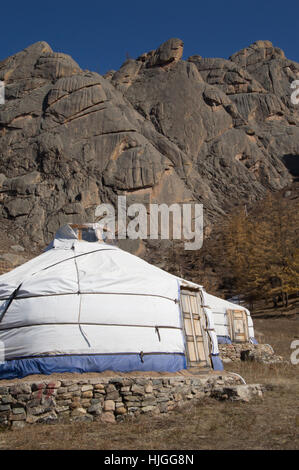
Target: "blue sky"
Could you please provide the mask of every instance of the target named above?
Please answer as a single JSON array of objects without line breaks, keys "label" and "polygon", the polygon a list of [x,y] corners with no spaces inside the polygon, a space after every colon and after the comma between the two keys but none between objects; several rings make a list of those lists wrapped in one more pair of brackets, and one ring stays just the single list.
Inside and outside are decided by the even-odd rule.
[{"label": "blue sky", "polygon": [[165,0],[138,1],[134,0],[62,1],[53,0],[47,1],[2,2],[0,9],[1,24],[0,61],[33,43],[42,40],[48,42],[54,51],[68,53],[77,61],[82,68],[92,70],[102,74],[111,69],[118,69],[125,60],[127,55],[134,58],[143,53],[156,48],[163,42],[171,37],[178,37],[184,41],[184,58],[197,53],[204,57],[222,57],[227,58],[233,53],[259,39],[266,39],[284,50],[288,58],[299,62],[299,1],[253,0],[249,2],[230,0],[225,1]]}]

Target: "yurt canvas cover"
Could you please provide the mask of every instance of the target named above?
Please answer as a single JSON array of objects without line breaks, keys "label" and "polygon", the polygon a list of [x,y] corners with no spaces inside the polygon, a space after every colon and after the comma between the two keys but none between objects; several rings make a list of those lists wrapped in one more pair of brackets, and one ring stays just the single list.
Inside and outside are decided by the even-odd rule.
[{"label": "yurt canvas cover", "polygon": [[219,298],[203,291],[204,301],[206,306],[213,314],[215,330],[217,335],[218,344],[229,344],[233,342],[247,342],[257,343],[254,334],[253,322],[249,310],[244,307],[228,301]]},{"label": "yurt canvas cover", "polygon": [[[190,350],[197,347],[187,342],[198,334],[195,330],[204,316],[206,324],[202,326],[202,335],[209,348],[206,366],[214,364],[214,368],[223,368],[218,356],[217,341],[211,313],[201,308],[200,318],[196,310],[182,314],[181,290],[183,283],[186,290],[192,284],[181,280],[133,255],[113,246],[98,242],[91,229],[91,241],[78,240],[78,232],[68,225],[59,230],[54,240],[44,253],[10,272],[0,276],[0,378],[12,378],[38,373],[49,374],[55,372],[95,372],[110,370],[126,372],[136,370],[169,371],[174,372],[188,367],[187,345]],[[186,332],[186,326],[193,329],[191,333]],[[197,286],[198,293],[197,298],[202,294]]]}]

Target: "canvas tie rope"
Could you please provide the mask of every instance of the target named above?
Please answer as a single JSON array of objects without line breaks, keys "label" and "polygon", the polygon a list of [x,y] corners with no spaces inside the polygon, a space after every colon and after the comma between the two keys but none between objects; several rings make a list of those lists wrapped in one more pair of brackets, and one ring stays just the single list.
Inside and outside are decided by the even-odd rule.
[{"label": "canvas tie rope", "polygon": [[[78,322],[79,329],[80,331],[82,336],[88,345],[88,347],[91,347],[90,343],[84,331],[83,330],[80,322],[81,318],[81,313],[82,297],[80,289],[80,277],[79,270],[76,258],[76,256],[75,255],[74,260],[76,269],[78,286],[78,292],[77,292],[80,297],[79,298],[79,303]],[[74,245],[72,249],[75,250]]]},{"label": "canvas tie rope", "polygon": [[13,301],[16,297],[22,285],[22,282],[13,292],[8,300],[8,302],[5,308],[0,317],[0,323],[1,323],[5,315],[8,310],[9,307]]}]

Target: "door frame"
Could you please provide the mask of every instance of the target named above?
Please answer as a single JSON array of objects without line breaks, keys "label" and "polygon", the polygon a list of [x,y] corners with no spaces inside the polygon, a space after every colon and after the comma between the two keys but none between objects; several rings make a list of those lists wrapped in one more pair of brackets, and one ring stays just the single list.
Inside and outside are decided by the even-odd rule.
[{"label": "door frame", "polygon": [[[185,355],[187,363],[187,368],[195,367],[208,368],[212,368],[211,358],[210,351],[210,344],[209,337],[207,331],[207,321],[205,313],[202,307],[202,301],[200,293],[200,289],[182,285],[180,288],[180,308],[183,330],[184,339],[185,347]],[[201,335],[205,358],[203,359],[200,358],[200,351],[198,350],[196,338],[197,336],[195,330],[194,319],[191,307],[190,296],[195,297],[197,303],[199,324],[201,331]],[[190,312],[188,312],[190,316],[192,332],[192,335],[187,335],[186,330],[184,313],[182,299],[182,294],[189,296],[188,301],[190,308]],[[192,342],[194,345],[194,349],[197,361],[191,361],[189,355],[188,342]],[[188,341],[188,337],[193,336],[193,341]]]},{"label": "door frame", "polygon": [[[227,309],[226,314],[227,312],[228,326],[230,337],[233,342],[240,343],[244,343],[249,342],[249,337],[248,320],[246,311],[242,309]],[[243,342],[241,339],[241,341],[236,339],[236,334],[234,326],[234,316],[235,312],[241,313],[243,317],[244,330],[244,334],[245,338]]]}]

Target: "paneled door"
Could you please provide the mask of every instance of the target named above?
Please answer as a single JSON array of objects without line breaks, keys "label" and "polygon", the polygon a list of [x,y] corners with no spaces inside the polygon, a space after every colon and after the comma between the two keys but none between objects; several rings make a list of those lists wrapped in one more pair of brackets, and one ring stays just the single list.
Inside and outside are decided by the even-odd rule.
[{"label": "paneled door", "polygon": [[183,319],[185,337],[187,362],[188,367],[211,367],[209,352],[209,341],[206,329],[206,321],[201,305],[199,292],[187,289],[188,288],[181,288],[180,302]]},{"label": "paneled door", "polygon": [[231,340],[234,342],[245,342],[249,341],[249,335],[248,328],[247,315],[244,310],[232,309],[227,309],[228,324]]}]

